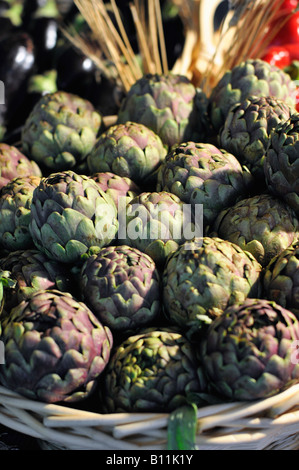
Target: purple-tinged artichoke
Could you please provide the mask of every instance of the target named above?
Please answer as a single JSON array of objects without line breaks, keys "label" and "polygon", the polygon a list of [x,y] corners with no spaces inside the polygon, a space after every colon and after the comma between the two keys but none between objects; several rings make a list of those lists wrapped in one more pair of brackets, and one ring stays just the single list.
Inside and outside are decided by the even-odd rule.
[{"label": "purple-tinged artichoke", "polygon": [[158,173],[156,191],[167,191],[174,194],[180,198],[183,202],[191,205],[195,211],[196,205],[203,205],[203,222],[206,230],[221,210],[231,205],[239,198],[246,197],[253,182],[253,178],[249,171],[243,169],[235,156],[211,144],[193,142],[189,141],[173,147],[160,167]]},{"label": "purple-tinged artichoke", "polygon": [[197,374],[198,363],[195,351],[190,342],[176,329],[166,328],[149,328],[129,337],[120,344],[114,350],[104,375],[104,379],[101,383],[101,401],[105,412],[158,412],[167,413],[182,405],[187,403],[189,394],[201,392],[201,384]]},{"label": "purple-tinged artichoke", "polygon": [[31,160],[20,151],[17,147],[1,142],[0,145],[0,188],[4,186],[8,183],[13,179],[18,177],[29,176],[37,176],[41,177],[42,173],[39,167],[35,161]]},{"label": "purple-tinged artichoke", "polygon": [[252,253],[260,264],[264,267],[277,255],[298,239],[299,233],[299,221],[295,215],[294,211],[284,202],[270,194],[264,193],[241,200],[220,213],[213,224],[213,229],[210,235],[216,236],[230,241],[238,245],[244,250]]},{"label": "purple-tinged artichoke", "polygon": [[2,333],[1,338],[5,348],[5,364],[0,366],[0,381],[2,385],[31,399],[50,403],[61,402],[77,402],[89,396],[93,392],[98,378],[104,370],[109,360],[112,346],[112,335],[108,327],[102,325],[84,303],[78,301],[68,293],[52,290],[35,292],[28,300],[24,300],[13,309],[9,317],[2,322]]},{"label": "purple-tinged artichoke", "polygon": [[160,311],[160,278],[154,262],[150,257],[134,248],[123,245],[124,246],[111,246],[103,248],[100,252],[89,257],[83,264],[79,279],[82,300],[86,303],[101,322],[113,331],[134,331],[138,328],[150,325],[157,317]]},{"label": "purple-tinged artichoke", "polygon": [[41,179],[39,176],[26,176],[15,178],[1,188],[0,193],[0,246],[7,251],[12,251],[29,248],[34,246],[29,228],[31,213],[31,206],[33,197],[33,193],[40,183]]},{"label": "purple-tinged artichoke", "polygon": [[245,252],[237,245],[216,237],[202,237],[183,244],[173,253],[168,257],[163,274],[163,287],[162,299],[165,313],[170,322],[177,325],[185,331],[195,333],[213,321],[216,317],[220,316],[227,307],[237,302],[243,301],[248,297],[259,297],[261,292],[260,276],[262,268],[251,253]]},{"label": "purple-tinged artichoke", "polygon": [[10,272],[10,278],[15,281],[15,288],[5,289],[5,301],[4,310],[9,314],[10,310],[23,300],[27,300],[35,291],[54,289],[61,291],[73,292],[73,280],[70,272],[66,265],[50,259],[43,253],[35,248],[24,250],[18,250],[10,253],[6,256],[0,259],[0,269]]},{"label": "purple-tinged artichoke", "polygon": [[55,92],[43,95],[37,103],[29,115],[22,130],[22,147],[25,154],[31,159],[35,161],[42,167],[51,171],[61,171],[73,168],[85,159],[95,144],[97,137],[102,125],[102,118],[100,113],[95,110],[93,106],[89,101],[71,93],[59,90]]},{"label": "purple-tinged artichoke", "polygon": [[264,297],[268,299],[276,302],[283,307],[291,311],[299,320],[299,242],[297,241],[284,250],[269,263],[264,270],[262,279],[263,281]]},{"label": "purple-tinged artichoke", "polygon": [[43,252],[50,258],[61,262],[72,263],[79,261],[82,255],[91,250],[97,250],[111,243],[115,238],[118,230],[117,209],[112,199],[100,189],[97,183],[88,176],[75,174],[71,169],[67,171],[55,173],[46,178],[42,178],[40,184],[33,193],[31,209],[30,231],[33,241],[37,248]]},{"label": "purple-tinged artichoke", "polygon": [[249,401],[269,397],[281,391],[286,387],[299,380],[299,362],[296,357],[299,337],[299,322],[292,313],[274,302],[263,299],[252,299],[228,307],[209,327],[199,346],[199,356],[210,387],[218,392],[224,399]]},{"label": "purple-tinged artichoke", "polygon": [[87,158],[87,164],[91,174],[98,172],[111,172],[123,177],[129,178],[138,184],[144,183],[145,179],[150,178],[155,171],[164,160],[167,152],[159,136],[149,128],[141,123],[133,122],[127,122],[112,126],[102,133]]},{"label": "purple-tinged artichoke", "polygon": [[120,176],[110,172],[97,172],[93,174],[92,173],[91,178],[96,181],[100,188],[112,198],[117,208],[118,206],[118,202],[120,197],[125,197],[128,202],[135,197],[141,193],[141,189],[129,178]]}]

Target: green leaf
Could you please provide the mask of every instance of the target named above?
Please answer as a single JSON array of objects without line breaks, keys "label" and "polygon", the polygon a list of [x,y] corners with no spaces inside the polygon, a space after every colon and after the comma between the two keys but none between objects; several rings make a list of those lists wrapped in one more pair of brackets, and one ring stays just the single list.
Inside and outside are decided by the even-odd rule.
[{"label": "green leaf", "polygon": [[197,406],[194,404],[187,404],[175,410],[170,414],[168,424],[168,450],[197,450],[196,443],[197,421]]}]

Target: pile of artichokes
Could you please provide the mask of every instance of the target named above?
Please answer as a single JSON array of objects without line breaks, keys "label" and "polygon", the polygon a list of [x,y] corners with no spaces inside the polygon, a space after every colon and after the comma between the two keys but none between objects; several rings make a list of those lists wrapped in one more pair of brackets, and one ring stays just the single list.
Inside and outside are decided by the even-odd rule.
[{"label": "pile of artichokes", "polygon": [[41,97],[24,123],[20,148],[0,144],[1,189],[0,194],[0,266],[3,281],[0,320],[0,340],[4,343],[5,359],[0,366],[0,383],[26,397],[49,403],[76,403],[85,401],[85,407],[101,413],[128,412],[170,412],[183,404],[193,402],[199,407],[209,403],[266,398],[299,381],[299,362],[295,353],[299,335],[299,115],[295,109],[295,85],[286,73],[260,60],[247,60],[226,73],[207,97],[185,77],[172,74],[146,75],[136,82],[123,99],[114,122],[108,125],[100,111],[84,98],[59,90]]}]

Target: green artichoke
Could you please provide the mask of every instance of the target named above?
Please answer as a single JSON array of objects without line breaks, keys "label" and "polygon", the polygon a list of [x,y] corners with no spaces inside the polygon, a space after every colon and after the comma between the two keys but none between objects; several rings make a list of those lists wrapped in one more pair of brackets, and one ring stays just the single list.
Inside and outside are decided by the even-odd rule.
[{"label": "green artichoke", "polygon": [[229,306],[237,302],[242,302],[248,297],[259,297],[261,292],[260,274],[262,267],[251,254],[242,250],[239,246],[216,237],[201,237],[182,245],[168,257],[162,277],[162,300],[165,314],[171,323],[178,326],[187,332],[188,336],[199,333]]},{"label": "green artichoke", "polygon": [[15,281],[15,286],[5,291],[5,304],[4,309],[9,314],[10,310],[23,300],[27,300],[35,291],[54,289],[61,291],[72,291],[73,281],[71,274],[67,268],[66,265],[50,259],[43,253],[37,249],[33,249],[18,250],[10,253],[6,256],[0,259],[0,269],[10,272],[10,278]]},{"label": "green artichoke", "polygon": [[125,197],[127,202],[128,202],[135,197],[141,193],[141,189],[137,185],[136,183],[129,178],[120,176],[110,172],[97,172],[93,174],[92,173],[91,178],[96,181],[100,188],[107,194],[112,198],[117,208],[118,208],[118,202],[120,197]]},{"label": "green artichoke", "polygon": [[239,197],[244,197],[248,194],[253,182],[253,178],[249,171],[243,169],[235,156],[211,144],[205,143],[198,143],[189,141],[173,147],[167,156],[165,161],[159,168],[156,187],[157,191],[167,191],[176,195],[184,202],[190,204],[195,209],[197,205],[202,205],[203,223],[206,229],[211,224],[221,210],[232,205]]},{"label": "green artichoke", "polygon": [[95,144],[97,137],[102,125],[102,117],[94,108],[90,102],[76,95],[59,90],[53,93],[48,93],[41,97],[27,118],[22,131],[22,147],[25,154],[44,168],[51,171],[63,171],[73,168],[87,156]]},{"label": "green artichoke", "polygon": [[18,177],[29,176],[42,176],[41,170],[35,161],[29,159],[16,147],[0,141],[0,189],[13,179]]},{"label": "green artichoke", "polygon": [[134,331],[138,328],[147,326],[156,319],[160,311],[160,278],[154,262],[150,257],[134,248],[123,245],[124,246],[111,246],[102,248],[100,252],[89,257],[83,264],[79,278],[81,297],[101,322],[109,327],[112,332]]},{"label": "green artichoke", "polygon": [[291,311],[299,320],[299,242],[297,241],[284,250],[270,262],[263,272],[263,294],[265,298],[276,302],[283,307]]},{"label": "green artichoke", "polygon": [[[153,74],[147,74],[134,83],[123,100],[118,115],[118,123],[124,123],[131,121],[145,125],[159,135],[163,143],[168,147],[186,140],[192,132],[193,125],[191,117],[194,112],[194,102],[196,94],[196,89],[189,79],[184,76],[170,73],[165,75]],[[198,127],[200,125],[200,121],[194,118]]]},{"label": "green artichoke", "polygon": [[200,343],[199,354],[210,387],[214,389],[225,399],[251,401],[249,400],[262,399],[274,395],[299,378],[299,362],[296,358],[296,351],[295,347],[298,343],[299,333],[299,322],[292,313],[274,302],[263,299],[248,299],[240,304],[233,305],[227,308],[222,315],[213,321]]},{"label": "green artichoke", "polygon": [[279,68],[260,59],[247,59],[226,72],[212,90],[209,100],[208,114],[215,131],[219,131],[223,125],[231,106],[242,102],[247,98],[251,96],[262,97],[271,96],[276,99],[282,100],[289,105],[294,108],[296,104],[296,85],[289,75]]},{"label": "green artichoke", "polygon": [[31,399],[50,403],[59,402],[76,402],[90,396],[94,389],[98,378],[105,368],[109,360],[112,346],[112,335],[108,327],[102,325],[84,303],[78,301],[69,294],[54,290],[35,292],[28,300],[24,300],[13,309],[9,317],[2,322],[2,333],[1,338],[5,348],[5,364],[0,366],[0,380],[2,385]]},{"label": "green artichoke", "polygon": [[153,173],[165,158],[166,154],[166,150],[159,136],[154,132],[143,124],[134,122],[127,122],[109,127],[106,131],[102,133],[87,158],[87,163],[90,173],[103,172],[112,172],[122,177],[130,178],[138,184],[142,182]]},{"label": "green artichoke", "polygon": [[299,124],[299,113],[293,113],[288,121],[277,126],[273,132],[272,132],[264,163],[264,170],[266,183],[269,190],[275,195],[281,198],[288,204],[299,214]]},{"label": "green artichoke", "polygon": [[18,177],[14,179],[1,188],[0,193],[0,246],[8,251],[13,251],[28,248],[33,246],[33,242],[29,228],[31,212],[31,207],[34,190],[37,188],[41,180],[40,176],[26,176],[22,177]]},{"label": "green artichoke", "polygon": [[134,198],[128,202],[124,216],[119,212],[119,217],[120,229],[118,235],[119,243],[132,246],[149,255],[159,267],[163,265],[169,253],[175,251],[179,245],[189,239],[193,238],[197,230],[202,235],[202,228],[200,219],[195,226],[191,212],[188,206],[183,203],[176,195],[163,191],[161,192],[144,192]]},{"label": "green artichoke", "polygon": [[101,398],[103,409],[107,412],[158,412],[167,413],[186,403],[189,393],[195,393],[201,391],[201,385],[197,375],[198,362],[192,346],[182,334],[174,329],[168,328],[161,329],[149,328],[136,335],[130,336],[114,349],[110,360],[101,383]]},{"label": "green artichoke", "polygon": [[236,156],[238,160],[250,170],[254,177],[264,179],[264,172],[263,165],[272,130],[279,124],[288,120],[294,110],[286,102],[276,99],[271,96],[261,96],[257,97],[246,97],[244,101],[236,104],[230,108],[219,136],[219,146]]},{"label": "green artichoke", "polygon": [[31,215],[29,227],[35,246],[50,258],[59,261],[67,263],[74,263],[80,260],[81,256],[89,250],[98,249],[108,244],[115,239],[118,228],[117,211],[113,200],[101,190],[97,183],[87,176],[75,174],[71,169],[67,171],[55,173],[46,178],[42,178],[40,184],[33,193],[31,208]]},{"label": "green artichoke", "polygon": [[219,237],[239,245],[244,250],[252,253],[261,265],[265,266],[277,255],[298,239],[299,233],[299,221],[291,208],[279,199],[267,193],[258,195],[241,200],[229,208],[222,211],[218,216],[215,221],[211,235]]}]

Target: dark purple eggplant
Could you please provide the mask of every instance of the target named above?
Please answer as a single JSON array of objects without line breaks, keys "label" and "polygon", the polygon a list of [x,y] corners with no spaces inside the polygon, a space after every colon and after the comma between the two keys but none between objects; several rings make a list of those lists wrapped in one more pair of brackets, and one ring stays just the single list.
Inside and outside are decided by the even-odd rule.
[{"label": "dark purple eggplant", "polygon": [[48,17],[40,17],[33,19],[28,30],[33,40],[35,49],[37,71],[41,72],[52,69],[54,65],[55,55],[57,44],[60,34],[59,27],[59,23],[56,18]]},{"label": "dark purple eggplant", "polygon": [[16,29],[11,32],[0,39],[0,81],[4,84],[5,94],[5,104],[0,104],[0,113],[2,120],[0,124],[6,124],[10,125],[10,120],[19,121],[22,117],[22,104],[26,96],[27,84],[28,80],[34,69],[35,63],[35,55],[33,41],[27,33]]}]

